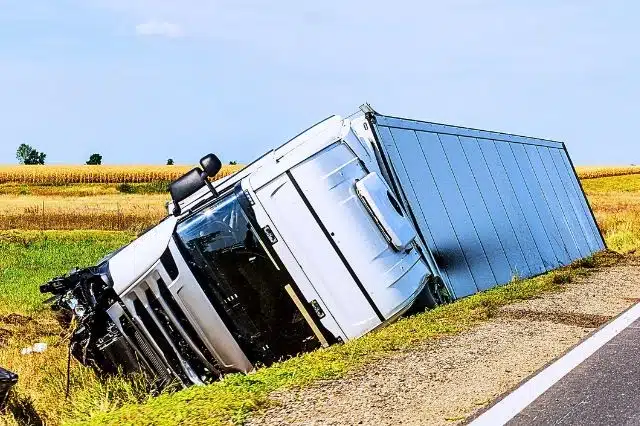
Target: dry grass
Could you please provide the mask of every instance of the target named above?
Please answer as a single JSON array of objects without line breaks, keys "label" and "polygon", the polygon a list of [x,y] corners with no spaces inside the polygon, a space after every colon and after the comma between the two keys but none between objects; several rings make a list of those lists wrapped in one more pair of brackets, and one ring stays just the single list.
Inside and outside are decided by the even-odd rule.
[{"label": "dry grass", "polygon": [[[58,185],[76,183],[136,183],[160,181],[173,181],[192,168],[192,166],[94,166],[81,165],[61,166],[32,166],[18,165],[16,166],[0,166],[0,183],[12,183],[46,185]],[[243,166],[235,165],[227,165],[216,175],[216,179],[227,176],[239,170]]]},{"label": "dry grass", "polygon": [[[0,230],[16,229],[31,230],[68,230],[79,229],[139,231],[155,224],[167,214],[165,204],[168,199],[167,189],[169,182],[183,174],[189,167],[173,166],[0,166]],[[221,172],[216,175],[215,180],[227,176],[242,168],[242,166],[224,166]]]},{"label": "dry grass", "polygon": [[589,179],[607,177],[616,176],[620,176],[640,173],[640,166],[622,166],[618,167],[596,166],[584,166],[582,167],[577,167],[577,173],[581,179]]},{"label": "dry grass", "polygon": [[38,229],[42,230],[53,229],[63,230],[84,229],[109,230],[123,230],[138,231],[156,223],[168,214],[165,205],[169,197],[164,194],[141,195],[137,194],[123,194],[117,193],[112,195],[104,195],[75,197],[20,195],[0,195],[0,229],[4,230],[13,229]]},{"label": "dry grass", "polygon": [[[0,424],[17,425],[58,424],[65,413],[72,412],[77,402],[91,399],[94,406],[116,408],[124,403],[132,403],[141,402],[148,397],[148,391],[141,381],[127,381],[116,378],[103,382],[90,370],[81,366],[76,361],[71,364],[70,377],[70,400],[65,399],[68,346],[67,331],[62,329],[51,313],[44,312],[34,317],[29,317],[16,314],[1,319],[0,324],[4,339],[0,353],[0,365],[12,371],[19,372],[19,382],[16,392],[11,398],[8,408],[9,415],[0,417]],[[20,355],[21,348],[33,345],[36,341],[49,344],[47,351],[41,354]]]},{"label": "dry grass", "polygon": [[598,224],[604,235],[609,248],[622,253],[634,253],[640,249],[640,175],[636,174],[621,176],[615,176],[596,179],[588,179],[583,181],[583,186],[596,216]]},{"label": "dry grass", "polygon": [[[62,328],[50,310],[42,303],[45,298],[38,290],[39,284],[74,267],[93,263],[110,251],[130,241],[132,234],[117,232],[89,231],[3,231],[0,235],[0,346],[0,365],[19,374],[19,382],[9,404],[6,415],[0,415],[0,424],[17,425],[59,424],[62,418],[87,407],[115,407],[127,402],[139,402],[150,396],[139,380],[129,381],[116,378],[105,381],[99,380],[92,371],[73,361],[70,373],[70,399],[65,399],[68,338],[69,331]],[[43,354],[21,355],[20,350],[37,342],[46,342],[50,347]]]},{"label": "dry grass", "polygon": [[0,195],[30,195],[46,197],[53,196],[88,197],[102,195],[116,195],[122,193],[118,189],[118,184],[79,184],[57,185],[40,185],[11,183],[0,184]]}]

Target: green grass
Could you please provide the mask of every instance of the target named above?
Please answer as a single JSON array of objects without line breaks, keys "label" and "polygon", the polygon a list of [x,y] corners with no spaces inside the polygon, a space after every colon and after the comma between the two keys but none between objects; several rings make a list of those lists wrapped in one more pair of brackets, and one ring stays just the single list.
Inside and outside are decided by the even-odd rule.
[{"label": "green grass", "polygon": [[166,194],[169,192],[170,181],[154,181],[156,182],[140,183],[128,183],[118,184],[116,187],[117,191],[128,194],[155,194],[159,193]]},{"label": "green grass", "polygon": [[154,398],[143,404],[128,405],[112,412],[103,413],[86,411],[84,416],[69,424],[116,425],[222,425],[232,423],[241,423],[253,412],[269,404],[269,393],[283,388],[300,387],[322,380],[337,379],[354,370],[397,352],[412,349],[430,340],[462,331],[494,316],[500,307],[513,302],[539,297],[544,292],[561,290],[576,277],[588,274],[593,267],[615,263],[615,256],[599,255],[594,258],[581,261],[575,265],[528,280],[517,280],[509,284],[412,317],[403,319],[390,326],[350,342],[298,356],[247,375],[236,374],[227,376],[224,380],[205,387],[193,387],[183,391]]},{"label": "green grass", "polygon": [[133,234],[121,232],[92,231],[6,231],[0,234],[0,306],[0,314],[17,313],[28,315],[47,308],[41,302],[47,298],[39,293],[39,285],[57,275],[64,274],[74,267],[81,267],[93,264],[107,253],[125,244],[133,238]]},{"label": "green grass", "polygon": [[[114,409],[128,402],[140,402],[150,397],[149,393],[141,386],[139,381],[115,377],[105,381],[99,380],[91,370],[73,362],[70,374],[71,398],[66,402],[64,393],[66,382],[67,338],[69,330],[62,329],[51,311],[41,302],[48,297],[39,293],[39,285],[55,276],[63,274],[72,268],[92,265],[104,255],[133,239],[133,234],[118,232],[92,231],[2,231],[0,235],[0,329],[0,365],[19,374],[20,378],[14,394],[10,399],[6,413],[0,413],[0,424],[12,425],[41,424],[58,425],[65,418],[73,418],[78,410],[105,410]],[[28,356],[20,355],[20,349],[36,342],[47,342],[50,348],[43,354]]]}]

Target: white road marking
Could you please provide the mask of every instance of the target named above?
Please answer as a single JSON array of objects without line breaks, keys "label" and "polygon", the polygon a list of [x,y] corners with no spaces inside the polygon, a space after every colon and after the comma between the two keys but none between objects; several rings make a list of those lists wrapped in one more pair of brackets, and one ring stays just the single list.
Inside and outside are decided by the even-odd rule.
[{"label": "white road marking", "polygon": [[636,304],[624,313],[559,359],[515,390],[472,422],[469,426],[491,426],[504,425],[529,405],[561,379],[634,322],[640,318],[640,304]]}]

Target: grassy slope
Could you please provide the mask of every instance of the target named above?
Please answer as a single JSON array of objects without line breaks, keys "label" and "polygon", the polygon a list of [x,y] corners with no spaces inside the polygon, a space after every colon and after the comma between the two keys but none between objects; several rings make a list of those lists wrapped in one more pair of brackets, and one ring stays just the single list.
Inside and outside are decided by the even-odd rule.
[{"label": "grassy slope", "polygon": [[26,316],[44,309],[42,302],[44,298],[39,292],[38,284],[43,283],[56,275],[65,273],[72,268],[92,264],[110,251],[130,241],[133,235],[128,233],[100,231],[70,231],[66,232],[48,231],[8,231],[0,234],[0,293],[0,315],[17,312]]},{"label": "grassy slope", "polygon": [[[599,256],[573,266],[532,279],[515,282],[400,321],[376,332],[350,342],[299,356],[248,375],[230,375],[223,381],[204,387],[193,387],[184,391],[155,398],[142,405],[129,405],[108,414],[86,413],[90,418],[88,423],[94,425],[219,425],[231,423],[241,423],[252,411],[269,403],[268,396],[269,392],[286,387],[303,386],[319,380],[336,379],[357,368],[399,351],[406,350],[432,339],[464,330],[492,316],[500,306],[517,301],[537,297],[543,292],[560,290],[577,275],[585,275],[592,267],[616,261],[612,256]],[[83,419],[78,419],[78,424],[84,424]]]},{"label": "grassy slope", "polygon": [[[132,234],[95,231],[91,232],[34,232],[13,231],[0,233],[0,329],[0,365],[19,374],[20,378],[16,395],[12,397],[7,415],[0,415],[0,424],[36,424],[40,421],[50,424],[58,424],[67,411],[74,410],[76,401],[85,409],[92,403],[105,408],[118,405],[118,401],[141,401],[141,395],[135,393],[136,386],[117,378],[105,383],[100,383],[91,371],[75,363],[71,371],[72,404],[67,403],[64,398],[66,372],[67,344],[64,338],[66,331],[61,329],[51,312],[42,302],[45,298],[39,291],[39,285],[54,276],[65,273],[72,267],[92,264],[107,253],[124,244],[132,238]],[[43,354],[20,356],[20,349],[29,346],[36,342],[47,342],[50,348]]]}]

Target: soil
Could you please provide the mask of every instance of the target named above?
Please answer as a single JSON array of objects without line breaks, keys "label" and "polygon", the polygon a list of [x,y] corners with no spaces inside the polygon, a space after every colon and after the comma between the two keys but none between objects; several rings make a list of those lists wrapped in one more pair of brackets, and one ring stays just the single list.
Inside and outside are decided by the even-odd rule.
[{"label": "soil", "polygon": [[631,258],[616,266],[600,269],[586,278],[568,284],[565,292],[546,294],[539,298],[510,305],[499,310],[494,318],[479,326],[457,335],[430,342],[414,350],[393,356],[386,363],[367,367],[340,380],[321,383],[306,389],[277,392],[271,395],[276,404],[249,420],[250,425],[445,425],[460,424],[532,374],[565,352],[603,324],[640,300],[640,259]]}]

